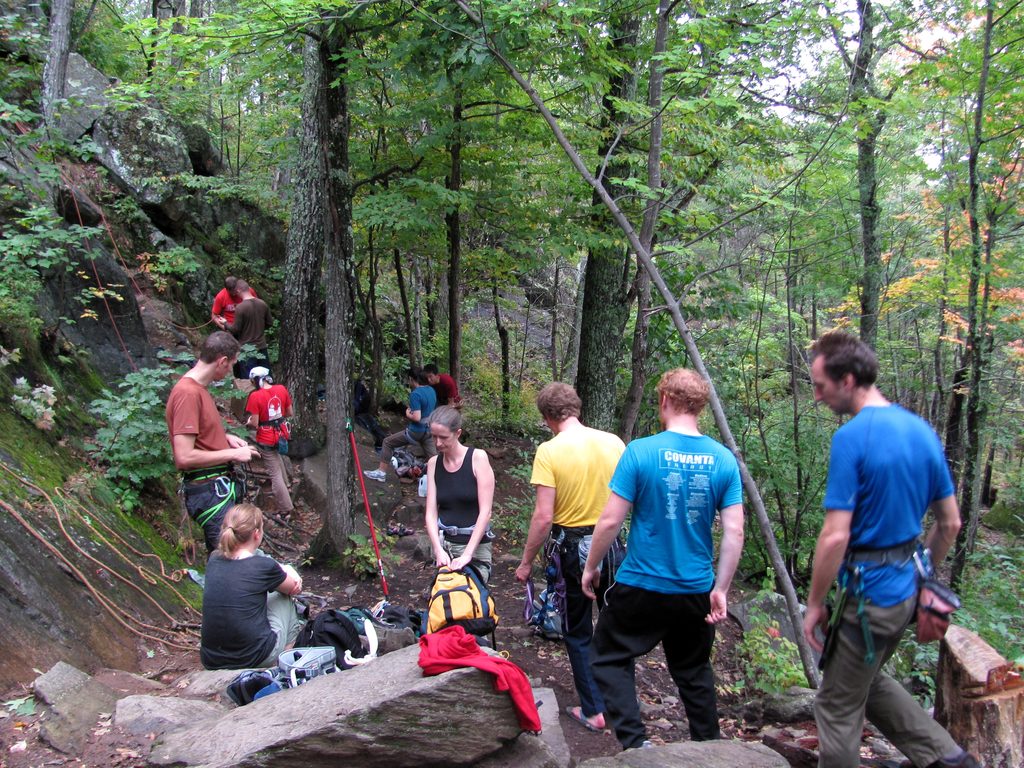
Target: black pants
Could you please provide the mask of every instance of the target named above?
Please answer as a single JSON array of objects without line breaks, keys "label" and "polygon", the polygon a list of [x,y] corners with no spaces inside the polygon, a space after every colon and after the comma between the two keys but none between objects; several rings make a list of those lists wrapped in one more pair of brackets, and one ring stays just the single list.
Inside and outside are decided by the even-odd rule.
[{"label": "black pants", "polygon": [[375,449],[380,449],[387,434],[380,425],[376,418],[368,412],[356,413],[353,418],[356,424],[363,428],[373,436]]},{"label": "black pants", "polygon": [[709,593],[678,595],[663,594],[632,587],[618,582],[607,592],[605,608],[600,613],[593,639],[592,666],[594,676],[603,695],[607,714],[624,749],[639,747],[646,738],[636,694],[635,658],[650,652],[660,641],[664,651],[669,672],[676,684],[688,718],[691,738],[696,741],[720,738],[714,676],[710,658],[715,633],[714,626],[704,622],[710,610]]},{"label": "black pants", "polygon": [[[604,701],[593,676],[590,659],[593,630],[593,608],[596,603],[582,593],[582,566],[579,549],[580,537],[569,534],[564,539],[559,552],[565,584],[566,608],[562,624],[563,638],[583,716],[592,717],[605,711]],[[598,611],[602,608],[606,591],[614,581],[614,574],[624,556],[624,548],[620,540],[616,538],[603,564],[600,583],[595,592]]]},{"label": "black pants", "polygon": [[222,476],[198,483],[186,483],[184,487],[185,504],[190,517],[202,526],[207,551],[211,553],[218,548],[221,525],[229,509],[244,499],[245,486],[226,476]]},{"label": "black pants", "polygon": [[257,350],[255,356],[246,358],[239,358],[236,362],[233,369],[233,376],[237,379],[248,379],[252,367],[261,366],[269,367],[269,360],[266,347]]}]

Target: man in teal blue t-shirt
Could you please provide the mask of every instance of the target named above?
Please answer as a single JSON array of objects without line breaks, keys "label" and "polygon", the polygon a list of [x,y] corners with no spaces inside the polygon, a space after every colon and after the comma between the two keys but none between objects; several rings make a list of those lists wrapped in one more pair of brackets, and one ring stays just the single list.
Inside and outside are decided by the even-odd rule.
[{"label": "man in teal blue t-shirt", "polygon": [[[610,481],[611,495],[596,526],[582,579],[583,592],[594,600],[602,560],[632,507],[627,553],[607,594],[593,638],[592,670],[606,704],[606,713],[624,750],[643,746],[647,739],[635,693],[634,661],[661,642],[669,671],[679,690],[693,740],[717,739],[720,735],[714,677],[710,656],[715,634],[714,625],[726,618],[728,590],[743,546],[742,490],[737,461],[727,448],[699,432],[698,419],[711,394],[707,382],[692,370],[676,369],[665,373],[658,385],[660,415],[665,432],[629,443]],[[717,514],[721,517],[723,531],[717,573],[713,565],[712,526]]]},{"label": "man in teal blue t-shirt", "polygon": [[816,697],[815,712],[819,736],[819,767],[856,768],[861,765],[859,750],[865,714],[917,767],[978,766],[975,758],[958,746],[901,685],[881,670],[895,650],[916,609],[917,579],[913,559],[925,512],[931,508],[937,519],[924,541],[936,563],[943,561],[961,526],[954,488],[939,439],[925,420],[888,401],[875,386],[879,368],[874,352],[857,338],[837,330],[822,335],[813,345],[811,374],[815,396],[837,414],[854,416],[833,437],[828,479],[824,501],[825,519],[816,547],[804,629],[807,640],[818,652],[823,649],[815,629],[826,627],[827,613],[824,601],[837,574],[841,585],[863,597],[874,648],[868,649],[858,612],[859,599],[848,599],[823,668],[823,683]]},{"label": "man in teal blue t-shirt", "polygon": [[409,369],[407,382],[411,391],[405,413],[407,425],[403,431],[389,435],[383,440],[379,467],[375,470],[365,470],[364,474],[370,479],[385,482],[389,465],[395,448],[406,445],[419,447],[426,458],[436,455],[436,449],[429,429],[428,420],[437,403],[435,390],[428,385],[427,376],[423,370],[415,367]]}]

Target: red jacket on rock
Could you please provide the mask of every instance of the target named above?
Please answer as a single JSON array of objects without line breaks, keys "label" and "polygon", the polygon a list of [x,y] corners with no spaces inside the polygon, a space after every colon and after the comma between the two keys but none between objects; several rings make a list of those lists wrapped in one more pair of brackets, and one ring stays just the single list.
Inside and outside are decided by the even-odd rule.
[{"label": "red jacket on rock", "polygon": [[542,727],[532,689],[525,674],[517,665],[503,658],[490,656],[482,651],[474,637],[466,633],[463,627],[455,625],[423,636],[419,639],[420,649],[419,664],[425,675],[435,675],[465,667],[474,667],[495,676],[495,690],[508,691],[516,711],[520,727],[526,731],[539,733]]}]

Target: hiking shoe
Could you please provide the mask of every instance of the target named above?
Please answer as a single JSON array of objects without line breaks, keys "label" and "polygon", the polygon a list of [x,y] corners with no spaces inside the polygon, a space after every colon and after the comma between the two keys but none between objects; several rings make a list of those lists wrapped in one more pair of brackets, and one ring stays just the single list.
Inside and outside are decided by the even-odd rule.
[{"label": "hiking shoe", "polygon": [[635,750],[652,748],[655,746],[651,740],[644,740],[640,745],[626,749],[631,750]]},{"label": "hiking shoe", "polygon": [[387,476],[385,472],[381,470],[378,469],[374,470],[365,470],[363,474],[368,478],[377,481],[381,482],[385,482]]}]

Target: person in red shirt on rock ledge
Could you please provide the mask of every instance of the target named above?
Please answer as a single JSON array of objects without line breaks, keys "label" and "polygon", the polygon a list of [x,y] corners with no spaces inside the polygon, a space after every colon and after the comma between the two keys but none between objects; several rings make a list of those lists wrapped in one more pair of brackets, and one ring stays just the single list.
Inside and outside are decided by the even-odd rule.
[{"label": "person in red shirt on rock ledge", "polygon": [[[224,325],[230,326],[234,321],[236,305],[243,300],[236,287],[239,278],[230,275],[224,278],[224,286],[215,297],[211,313],[211,320],[222,329]],[[257,296],[256,291],[250,287],[253,296]]]},{"label": "person in red shirt on rock ledge", "polygon": [[458,408],[463,407],[457,384],[451,375],[439,372],[436,364],[426,364],[423,369],[427,376],[428,383],[436,392],[438,406],[447,405]]}]

